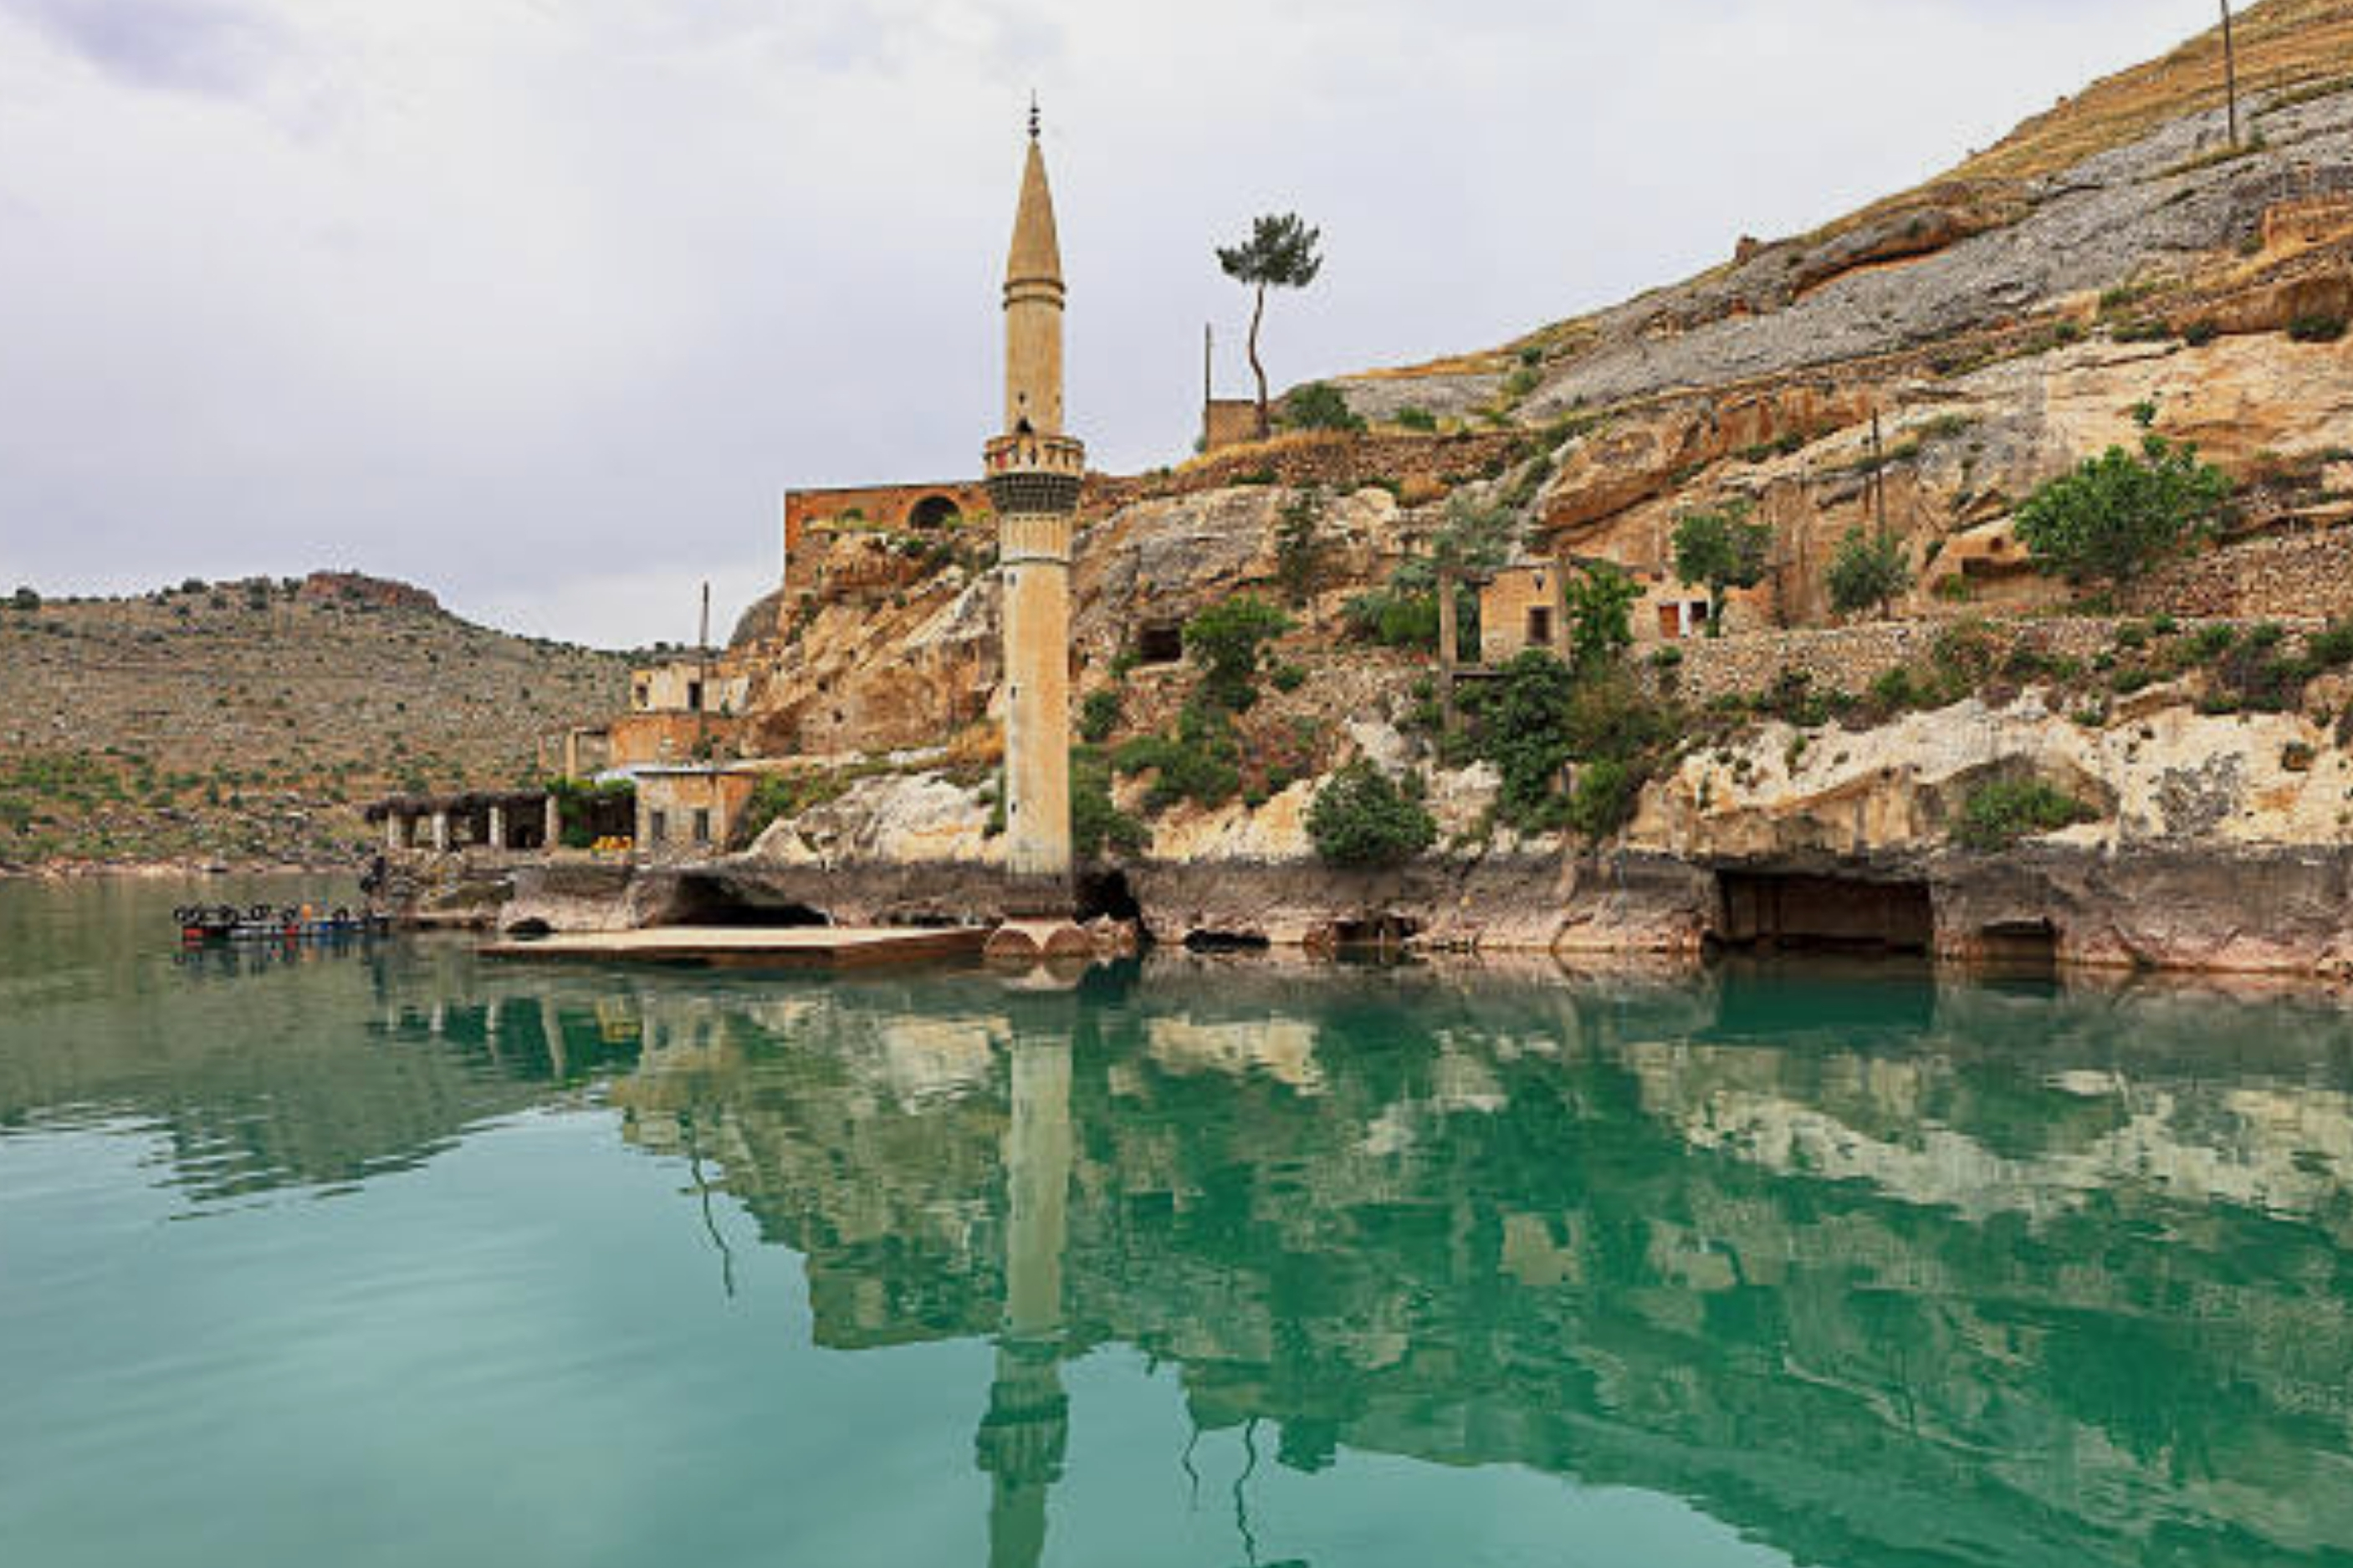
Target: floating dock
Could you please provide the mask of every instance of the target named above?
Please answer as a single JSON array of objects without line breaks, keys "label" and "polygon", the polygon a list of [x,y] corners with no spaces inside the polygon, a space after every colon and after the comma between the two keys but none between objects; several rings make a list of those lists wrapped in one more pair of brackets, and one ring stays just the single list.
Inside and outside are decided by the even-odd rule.
[{"label": "floating dock", "polygon": [[712,967],[834,970],[980,958],[989,937],[988,928],[878,928],[807,927],[781,928],[669,927],[607,932],[561,934],[526,940],[504,940],[486,943],[479,950],[484,957],[543,962],[635,963]]}]

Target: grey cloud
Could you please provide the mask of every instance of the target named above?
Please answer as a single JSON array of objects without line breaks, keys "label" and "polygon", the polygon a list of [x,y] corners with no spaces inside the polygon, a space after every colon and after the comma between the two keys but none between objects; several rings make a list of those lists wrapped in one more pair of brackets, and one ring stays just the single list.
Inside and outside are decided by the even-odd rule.
[{"label": "grey cloud", "polygon": [[255,85],[284,44],[283,33],[276,22],[208,0],[0,0],[0,10],[20,16],[58,42],[113,77],[140,87],[219,96],[239,96]]}]

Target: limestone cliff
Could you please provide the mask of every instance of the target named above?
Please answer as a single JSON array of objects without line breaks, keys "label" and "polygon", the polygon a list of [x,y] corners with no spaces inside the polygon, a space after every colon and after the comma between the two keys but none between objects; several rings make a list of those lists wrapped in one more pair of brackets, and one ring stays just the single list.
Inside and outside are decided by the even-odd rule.
[{"label": "limestone cliff", "polygon": [[[2086,457],[2150,426],[2221,465],[2240,487],[2221,539],[2203,555],[2126,587],[2125,607],[2141,614],[2319,620],[2353,615],[2353,0],[2267,0],[2242,22],[2247,135],[2224,141],[2216,39],[2097,85],[1945,179],[1797,238],[1739,244],[1725,268],[1480,355],[1336,382],[1367,432],[1293,434],[1133,479],[1091,476],[1074,552],[1074,691],[1119,697],[1110,740],[1166,732],[1193,682],[1179,630],[1190,616],[1242,590],[1288,599],[1293,626],[1274,652],[1290,677],[1238,721],[1241,799],[1150,816],[1147,846],[1089,879],[1092,908],[1137,906],[1155,935],[1322,942],[1393,934],[1463,946],[1692,951],[1712,938],[1841,933],[1824,903],[1860,900],[1855,923],[1955,952],[2303,972],[2346,970],[2353,773],[2337,721],[2353,691],[2242,717],[2205,687],[2006,689],[1887,722],[1697,725],[1712,703],[1753,700],[1788,671],[1855,695],[1966,616],[2054,612],[2069,590],[2031,569],[2010,529],[2019,501]],[[891,527],[851,514],[807,522],[775,605],[748,619],[730,657],[757,682],[743,749],[813,766],[892,752],[888,768],[770,830],[749,854],[694,871],[754,900],[804,902],[849,919],[984,915],[997,855],[985,779],[998,693],[997,595],[983,519]],[[1773,528],[1767,578],[1734,605],[1744,636],[1641,660],[1661,700],[1679,696],[1694,726],[1620,837],[1594,846],[1496,828],[1493,773],[1440,767],[1428,739],[1430,657],[1352,637],[1347,606],[1426,551],[1451,495],[1514,510],[1535,561],[1610,560],[1674,600],[1669,534],[1680,511],[1740,498]],[[1334,872],[1316,861],[1303,826],[1320,774],[1358,754],[1429,781],[1440,853],[1396,873]],[[1824,574],[1839,538],[1866,522],[1903,541],[1918,583],[1884,623],[1832,628]],[[1958,848],[1954,826],[1972,793],[1992,779],[2044,780],[2093,819],[1996,855]],[[2113,622],[2016,620],[2044,660],[2113,662]],[[1312,569],[1293,579],[1302,506],[1313,510]],[[1118,804],[1143,816],[1145,780],[1124,778]],[[1669,636],[1646,605],[1638,636]]]}]

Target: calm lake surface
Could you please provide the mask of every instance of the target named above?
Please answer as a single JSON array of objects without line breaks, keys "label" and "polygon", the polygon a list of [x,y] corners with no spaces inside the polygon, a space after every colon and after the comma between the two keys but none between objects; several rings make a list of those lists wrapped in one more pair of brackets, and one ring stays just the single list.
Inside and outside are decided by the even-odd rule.
[{"label": "calm lake surface", "polygon": [[1075,993],[1017,990],[982,973],[850,981],[478,966],[461,941],[420,938],[284,955],[174,952],[167,913],[188,889],[0,887],[0,1564],[2342,1564],[2353,1561],[2353,1016],[2322,995],[2234,1000],[2172,988],[1976,984],[1908,970],[1739,970],[1651,980],[1173,959],[1092,974]]}]

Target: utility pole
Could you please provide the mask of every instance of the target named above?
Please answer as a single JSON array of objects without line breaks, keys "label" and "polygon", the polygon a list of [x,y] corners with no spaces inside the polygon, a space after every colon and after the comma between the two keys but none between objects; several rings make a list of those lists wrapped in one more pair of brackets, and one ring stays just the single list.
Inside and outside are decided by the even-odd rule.
[{"label": "utility pole", "polygon": [[1213,355],[1214,352],[1213,323],[1204,321],[1204,374],[1202,393],[1202,450],[1206,453],[1209,447],[1211,406],[1214,401]]},{"label": "utility pole", "polygon": [[1875,407],[1873,414],[1871,437],[1872,447],[1873,500],[1876,535],[1883,541],[1886,534],[1886,520],[1884,500],[1885,466],[1880,414]]},{"label": "utility pole", "polygon": [[2225,62],[2229,145],[2234,149],[2239,145],[2234,34],[2233,20],[2230,0],[2221,0]]}]

